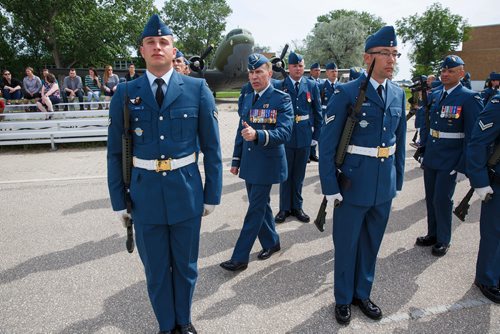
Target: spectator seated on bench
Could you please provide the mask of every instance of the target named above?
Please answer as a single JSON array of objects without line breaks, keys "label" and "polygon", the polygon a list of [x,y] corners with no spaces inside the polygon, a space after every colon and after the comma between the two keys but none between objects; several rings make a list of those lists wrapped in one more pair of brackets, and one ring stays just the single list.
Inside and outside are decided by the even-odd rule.
[{"label": "spectator seated on bench", "polygon": [[[34,103],[41,98],[41,94],[42,84],[41,79],[37,76],[33,74],[33,68],[27,66],[25,70],[26,76],[23,80],[24,98],[33,102]],[[36,107],[30,107],[25,110],[28,111],[32,111],[32,112],[36,111]]]},{"label": "spectator seated on bench", "polygon": [[113,70],[111,66],[106,64],[105,68],[105,72],[103,76],[103,84],[105,99],[105,101],[109,102],[114,94],[117,88],[118,83],[120,82],[119,77],[115,74],[113,74]]},{"label": "spectator seated on bench", "polygon": [[[68,103],[69,98],[73,101],[77,97],[79,102],[82,103],[83,101],[83,88],[82,81],[81,77],[76,75],[76,71],[73,67],[69,71],[69,76],[64,77],[62,96],[64,103]],[[69,106],[65,105],[63,110],[67,111]],[[83,104],[80,104],[80,110],[84,110]]]},{"label": "spectator seated on bench", "polygon": [[1,85],[2,92],[7,104],[10,104],[10,100],[17,100],[21,99],[22,95],[21,88],[22,90],[22,83],[18,80],[14,78],[9,70],[4,70]]},{"label": "spectator seated on bench", "polygon": [[[87,93],[87,101],[91,103],[94,98],[98,103],[100,100],[100,96],[102,84],[101,85],[101,80],[98,75],[96,71],[93,67],[89,67],[89,74],[85,76],[85,84],[84,88]],[[92,105],[88,105],[88,110],[90,110]],[[102,108],[101,104],[99,104],[98,109]]]},{"label": "spectator seated on bench", "polygon": [[[45,81],[42,88],[41,95],[42,95],[41,102],[38,100],[37,105],[38,109],[44,112],[48,111],[53,113],[53,105],[60,103],[60,92],[58,83],[56,81],[55,76],[50,72],[46,77]],[[48,119],[52,118],[51,114]]]}]

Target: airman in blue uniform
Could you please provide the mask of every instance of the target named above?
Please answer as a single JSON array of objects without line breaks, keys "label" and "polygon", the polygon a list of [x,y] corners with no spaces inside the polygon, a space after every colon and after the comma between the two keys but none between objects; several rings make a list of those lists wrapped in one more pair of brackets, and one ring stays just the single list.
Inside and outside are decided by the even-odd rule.
[{"label": "airman in blue uniform", "polygon": [[293,112],[291,100],[289,95],[273,87],[270,83],[272,72],[272,65],[266,57],[260,54],[250,54],[248,64],[250,86],[253,90],[242,97],[239,110],[240,120],[236,136],[232,162],[231,173],[245,180],[249,204],[241,232],[230,260],[222,263],[221,267],[227,270],[234,271],[246,269],[249,261],[249,254],[257,237],[263,248],[258,255],[258,259],[265,260],[274,253],[280,250],[280,240],[275,228],[275,224],[270,204],[270,192],[273,184],[282,183],[287,177],[287,167],[284,143],[290,139],[292,130]]},{"label": "airman in blue uniform", "polygon": [[471,77],[470,72],[466,72],[464,77],[461,81],[461,84],[465,87],[469,89],[473,89],[471,87]]},{"label": "airman in blue uniform", "polygon": [[[126,104],[130,111],[130,122],[133,139],[133,167],[131,173],[130,195],[137,247],[145,269],[148,292],[160,329],[160,333],[197,333],[191,322],[191,310],[192,298],[198,274],[197,265],[201,217],[211,212],[220,201],[222,186],[222,167],[217,112],[213,96],[204,80],[184,76],[174,71],[172,63],[176,52],[171,31],[155,13],[150,19],[142,32],[140,52],[146,63],[146,74],[133,81],[119,85],[110,105],[110,123],[108,133],[108,184],[113,211],[117,211],[121,220],[126,219],[126,196],[122,172],[122,136],[124,132],[123,110]],[[203,154],[205,181],[203,185],[197,162],[200,149]]]},{"label": "airman in blue uniform", "polygon": [[483,100],[483,104],[486,105],[493,96],[495,96],[498,92],[500,84],[500,73],[492,72],[491,72],[489,76],[488,87],[484,89],[481,93],[481,96]]},{"label": "airman in blue uniform", "polygon": [[[320,78],[321,70],[320,64],[318,63],[313,63],[310,67],[310,74],[309,79],[313,80],[314,81],[318,84],[318,89],[322,85],[325,80]],[[310,153],[309,156],[308,163],[311,161],[317,162],[320,160],[319,159],[316,153],[317,143],[317,141],[313,139],[311,143]]]},{"label": "airman in blue uniform", "polygon": [[331,62],[326,65],[326,74],[327,78],[320,86],[320,95],[323,115],[326,111],[327,105],[329,100],[333,94],[335,90],[340,84],[338,80],[338,72],[337,65],[333,62]]},{"label": "airman in blue uniform", "polygon": [[[334,274],[335,318],[341,324],[350,323],[351,313],[351,304],[358,305],[363,313],[374,320],[382,318],[382,311],[370,298],[376,263],[377,254],[382,240],[389,216],[392,200],[402,188],[404,172],[406,127],[405,112],[405,95],[402,89],[390,81],[398,56],[396,35],[393,26],[386,26],[367,38],[365,46],[364,62],[369,66],[376,61],[366,92],[366,97],[359,115],[359,120],[353,132],[342,167],[335,164],[336,153],[350,108],[355,105],[362,83],[368,79],[364,73],[356,80],[340,85],[335,91],[328,104],[321,136],[319,169],[322,191],[331,207],[337,201],[341,204],[334,209],[333,228],[333,239],[335,251]],[[349,186],[339,183],[338,167],[350,182]]]},{"label": "airman in blue uniform", "polygon": [[483,106],[479,95],[461,85],[460,80],[464,74],[464,63],[462,59],[454,54],[445,58],[441,65],[441,75],[442,89],[435,89],[430,97],[430,130],[423,121],[420,135],[423,154],[423,160],[422,164],[424,171],[425,195],[427,210],[427,235],[416,238],[416,246],[432,246],[432,254],[436,256],[442,256],[446,254],[449,248],[451,239],[451,228],[453,203],[452,199],[456,184],[465,178],[465,149],[470,137],[474,123]]},{"label": "airman in blue uniform", "polygon": [[[496,303],[500,303],[500,182],[500,160],[491,168],[487,163],[492,153],[490,148],[500,146],[500,94],[496,94],[490,101],[479,115],[473,129],[470,141],[467,147],[466,160],[466,168],[471,184],[482,201],[481,205],[480,226],[480,236],[481,236],[477,261],[475,283],[486,297]],[[487,196],[491,197],[488,201],[484,201]]]},{"label": "airman in blue uniform", "polygon": [[364,69],[360,67],[351,67],[349,70],[349,81],[355,80],[356,79],[360,77],[361,75],[365,73]]},{"label": "airman in blue uniform", "polygon": [[173,62],[173,66],[176,71],[181,74],[186,74],[186,69],[188,66],[186,62],[187,61],[183,53],[179,50],[177,50],[176,53],[175,58]]},{"label": "airman in blue uniform", "polygon": [[318,141],[321,129],[322,122],[320,98],[318,85],[314,81],[310,80],[303,76],[304,72],[304,60],[301,55],[291,52],[288,57],[289,71],[289,76],[279,83],[275,83],[275,88],[282,90],[290,95],[293,104],[294,116],[293,129],[291,139],[285,144],[286,156],[288,168],[288,178],[280,184],[280,206],[279,211],[275,218],[276,223],[283,223],[287,217],[291,215],[296,217],[300,222],[309,222],[310,218],[302,209],[303,200],[302,195],[302,189],[306,166],[310,151],[312,140]]}]

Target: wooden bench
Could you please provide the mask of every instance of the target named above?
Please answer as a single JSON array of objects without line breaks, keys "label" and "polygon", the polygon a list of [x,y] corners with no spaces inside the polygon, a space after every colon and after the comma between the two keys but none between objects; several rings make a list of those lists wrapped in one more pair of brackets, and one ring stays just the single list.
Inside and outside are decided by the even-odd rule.
[{"label": "wooden bench", "polygon": [[[51,144],[51,149],[55,151],[57,143],[79,142],[102,141],[107,141],[107,130],[109,115],[109,111],[105,109],[79,110],[79,101],[71,103],[58,105],[73,105],[78,110],[47,112],[24,112],[24,109],[34,106],[34,104],[10,105],[15,107],[22,108],[18,111],[8,110],[0,115],[0,146],[13,145],[36,144]],[[100,104],[104,105],[106,102],[85,102],[82,104]]]}]

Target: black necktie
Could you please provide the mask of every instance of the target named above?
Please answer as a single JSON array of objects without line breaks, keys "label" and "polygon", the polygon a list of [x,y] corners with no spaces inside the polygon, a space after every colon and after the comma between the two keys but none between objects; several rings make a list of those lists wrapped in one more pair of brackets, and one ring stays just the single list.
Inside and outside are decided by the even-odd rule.
[{"label": "black necktie", "polygon": [[334,83],[331,83],[331,88],[334,89]]},{"label": "black necktie", "polygon": [[255,93],[252,103],[253,106],[255,103],[259,98],[259,94],[257,93],[256,95]]},{"label": "black necktie", "polygon": [[448,93],[449,92],[445,91],[442,96],[440,100],[440,103],[447,97]]},{"label": "black necktie", "polygon": [[295,90],[297,94],[299,90],[299,82],[295,82]]},{"label": "black necktie", "polygon": [[385,101],[384,96],[384,89],[383,85],[379,85],[377,88],[378,95],[381,97],[382,101]]},{"label": "black necktie", "polygon": [[160,78],[156,78],[158,79],[155,79],[155,83],[158,85],[155,96],[157,102],[160,108],[162,105],[162,103],[164,98],[164,94],[162,89],[163,83],[164,85],[164,80]]}]

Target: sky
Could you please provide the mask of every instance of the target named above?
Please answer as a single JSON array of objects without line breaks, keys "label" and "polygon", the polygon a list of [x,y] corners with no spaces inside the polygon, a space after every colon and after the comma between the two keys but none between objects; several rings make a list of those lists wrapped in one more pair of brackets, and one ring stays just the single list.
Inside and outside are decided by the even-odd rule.
[{"label": "sky", "polygon": [[[280,52],[282,47],[287,43],[293,45],[292,41],[301,41],[309,34],[314,26],[317,17],[333,10],[341,9],[361,11],[365,11],[380,17],[387,25],[394,25],[397,20],[407,17],[416,13],[421,14],[436,1],[426,0],[358,0],[345,1],[329,0],[311,0],[305,1],[289,0],[257,1],[225,0],[234,12],[227,18],[226,33],[237,27],[248,29],[252,34],[257,45],[270,47],[273,52]],[[471,26],[480,26],[496,24],[500,24],[500,1],[492,0],[440,0],[439,2],[445,7],[449,8],[452,13],[462,15]],[[403,55],[398,62],[399,72],[394,79],[398,80],[411,78],[411,65],[407,55],[411,48],[411,44],[404,45],[398,39],[398,47]],[[155,3],[158,8],[162,8],[164,1],[156,0]]]}]

